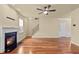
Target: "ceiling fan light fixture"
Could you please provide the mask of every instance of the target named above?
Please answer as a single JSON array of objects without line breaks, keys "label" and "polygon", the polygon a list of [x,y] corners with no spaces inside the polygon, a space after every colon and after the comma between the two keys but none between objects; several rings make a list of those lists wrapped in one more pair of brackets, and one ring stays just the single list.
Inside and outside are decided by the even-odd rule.
[{"label": "ceiling fan light fixture", "polygon": [[42,12],[46,15],[48,12],[46,11]]},{"label": "ceiling fan light fixture", "polygon": [[42,10],[41,8],[37,8],[37,10],[42,11],[38,14],[42,14],[43,12],[44,15],[48,15],[49,12],[55,12],[57,10],[55,9],[50,9],[51,5],[47,5],[49,6],[45,6]]}]

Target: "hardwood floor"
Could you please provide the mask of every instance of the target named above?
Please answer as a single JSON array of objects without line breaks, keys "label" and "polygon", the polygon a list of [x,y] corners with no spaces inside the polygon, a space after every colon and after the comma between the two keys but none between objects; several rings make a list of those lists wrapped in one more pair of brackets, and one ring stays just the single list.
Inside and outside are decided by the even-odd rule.
[{"label": "hardwood floor", "polygon": [[[32,38],[26,38],[28,39],[24,39],[20,45],[19,43],[19,45],[16,49],[9,53],[10,54],[66,54],[79,53],[79,50],[78,52],[79,49],[76,50],[74,52],[74,49],[77,49],[73,47],[76,47],[72,45],[71,47],[71,43],[70,40],[71,42],[70,38],[34,38],[36,39]],[[71,48],[72,46],[73,48]]]},{"label": "hardwood floor", "polygon": [[77,54],[79,54],[79,46],[73,44],[72,43],[71,48],[72,53]]}]

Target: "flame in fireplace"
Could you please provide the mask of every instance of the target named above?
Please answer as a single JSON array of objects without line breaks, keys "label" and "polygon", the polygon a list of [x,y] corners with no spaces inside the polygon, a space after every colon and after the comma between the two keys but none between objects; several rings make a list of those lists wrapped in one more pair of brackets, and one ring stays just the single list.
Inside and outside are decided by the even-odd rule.
[{"label": "flame in fireplace", "polygon": [[9,37],[11,38],[8,38],[7,45],[8,45],[12,44],[14,40],[13,41],[13,37]]}]

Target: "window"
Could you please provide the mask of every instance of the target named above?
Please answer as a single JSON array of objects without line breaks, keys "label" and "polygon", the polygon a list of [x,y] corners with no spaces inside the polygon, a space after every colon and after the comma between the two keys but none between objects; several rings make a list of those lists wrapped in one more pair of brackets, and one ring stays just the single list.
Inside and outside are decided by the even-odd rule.
[{"label": "window", "polygon": [[23,31],[23,19],[21,18],[19,18],[19,25],[20,33],[24,32]]}]

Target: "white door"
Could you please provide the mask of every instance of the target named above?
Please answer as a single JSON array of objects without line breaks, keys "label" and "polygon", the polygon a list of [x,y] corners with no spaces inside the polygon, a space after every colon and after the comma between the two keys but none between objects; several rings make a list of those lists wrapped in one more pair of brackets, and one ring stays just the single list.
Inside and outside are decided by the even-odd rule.
[{"label": "white door", "polygon": [[59,36],[62,37],[71,37],[71,19],[69,18],[60,18],[59,21]]}]

